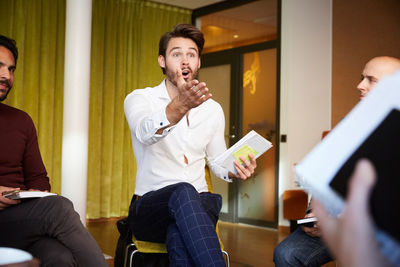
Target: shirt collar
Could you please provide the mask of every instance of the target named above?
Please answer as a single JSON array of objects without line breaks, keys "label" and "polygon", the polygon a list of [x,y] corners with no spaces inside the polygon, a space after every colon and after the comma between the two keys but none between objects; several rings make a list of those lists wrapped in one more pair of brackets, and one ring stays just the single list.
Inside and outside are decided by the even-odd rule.
[{"label": "shirt collar", "polygon": [[166,86],[166,81],[165,79],[155,88],[156,94],[159,98],[171,100],[168,94],[168,92]]}]

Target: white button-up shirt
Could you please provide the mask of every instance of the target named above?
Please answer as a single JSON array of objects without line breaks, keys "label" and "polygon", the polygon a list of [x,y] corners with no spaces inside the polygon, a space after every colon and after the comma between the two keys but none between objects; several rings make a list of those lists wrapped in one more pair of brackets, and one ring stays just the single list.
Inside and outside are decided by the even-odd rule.
[{"label": "white button-up shirt", "polygon": [[165,128],[161,134],[155,134],[159,129],[170,125],[166,115],[166,107],[171,100],[168,94],[164,80],[161,84],[155,87],[135,90],[126,97],[124,104],[124,110],[131,132],[132,144],[137,164],[137,170],[135,194],[142,195],[150,191],[157,190],[169,185],[181,182],[187,182],[191,184],[200,192],[208,191],[205,179],[205,165],[206,161],[212,171],[219,177],[230,182],[228,175],[228,170],[214,163],[213,159],[226,150],[224,135],[225,120],[222,107],[211,98],[199,106],[190,110],[187,120],[185,115],[176,125]]}]

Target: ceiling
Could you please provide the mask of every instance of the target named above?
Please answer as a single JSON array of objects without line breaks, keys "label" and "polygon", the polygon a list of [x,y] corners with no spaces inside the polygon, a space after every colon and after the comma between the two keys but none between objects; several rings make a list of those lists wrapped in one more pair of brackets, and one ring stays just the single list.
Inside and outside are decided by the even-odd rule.
[{"label": "ceiling", "polygon": [[209,5],[216,3],[226,1],[224,0],[147,0],[149,1],[161,3],[165,4],[170,5],[176,6],[189,9],[195,9]]},{"label": "ceiling", "polygon": [[[277,0],[259,0],[235,7],[204,15],[196,21],[196,25],[199,26],[204,34],[206,41],[204,49],[205,53],[228,49],[236,47],[258,43],[277,39]],[[225,0],[146,0],[148,1],[157,2],[189,9],[194,9],[225,1]]]}]

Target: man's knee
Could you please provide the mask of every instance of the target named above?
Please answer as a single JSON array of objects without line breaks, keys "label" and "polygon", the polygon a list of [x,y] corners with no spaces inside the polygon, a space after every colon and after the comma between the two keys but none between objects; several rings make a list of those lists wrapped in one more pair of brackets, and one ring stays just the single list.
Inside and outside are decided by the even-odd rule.
[{"label": "man's knee", "polygon": [[190,200],[191,200],[195,197],[196,199],[199,195],[199,194],[193,185],[192,185],[189,183],[184,182],[176,184],[173,195],[177,196],[178,197],[182,197],[183,199],[187,198]]},{"label": "man's knee", "polygon": [[273,256],[273,260],[276,266],[298,266],[297,262],[296,250],[286,246],[281,243],[275,248]]},{"label": "man's knee", "polygon": [[52,211],[56,213],[60,216],[69,216],[75,213],[75,211],[72,202],[68,199],[64,197],[60,196],[52,196],[48,197],[41,198],[40,205],[42,205],[46,208],[48,212]]},{"label": "man's knee", "polygon": [[184,183],[179,183],[174,186],[174,189],[170,199],[169,200],[169,205],[170,209],[174,210],[178,210],[183,207],[187,205],[189,203],[198,202],[200,206],[201,204],[201,200],[198,192],[197,191],[191,184],[183,182]]},{"label": "man's knee", "polygon": [[40,260],[41,266],[60,266],[64,267],[75,266],[77,265],[75,260],[70,250],[68,249],[56,239],[48,237],[43,237],[31,245],[27,250],[34,255],[34,256]]}]

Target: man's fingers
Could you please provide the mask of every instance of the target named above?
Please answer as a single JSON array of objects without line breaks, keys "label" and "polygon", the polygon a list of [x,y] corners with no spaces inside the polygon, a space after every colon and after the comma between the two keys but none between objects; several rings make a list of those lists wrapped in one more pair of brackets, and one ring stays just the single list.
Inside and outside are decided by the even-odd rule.
[{"label": "man's fingers", "polygon": [[312,199],[311,205],[312,207],[313,212],[318,219],[319,222],[322,227],[321,226],[322,237],[327,241],[328,245],[328,246],[332,246],[332,244],[328,242],[331,241],[335,239],[334,237],[337,233],[338,223],[338,219],[333,217],[328,213],[320,202],[316,199]]},{"label": "man's fingers", "polygon": [[364,159],[360,159],[356,165],[354,173],[349,183],[349,189],[347,199],[347,209],[350,209],[352,211],[356,209],[359,210],[362,206],[362,212],[368,213],[368,200],[371,192],[376,180],[376,173],[374,168],[370,161]]},{"label": "man's fingers", "polygon": [[182,74],[182,70],[181,69],[177,69],[176,72],[177,84],[178,88],[183,88],[186,82],[185,81]]}]

